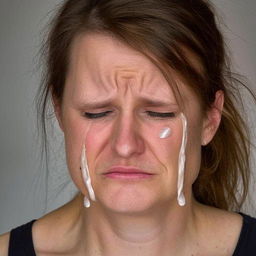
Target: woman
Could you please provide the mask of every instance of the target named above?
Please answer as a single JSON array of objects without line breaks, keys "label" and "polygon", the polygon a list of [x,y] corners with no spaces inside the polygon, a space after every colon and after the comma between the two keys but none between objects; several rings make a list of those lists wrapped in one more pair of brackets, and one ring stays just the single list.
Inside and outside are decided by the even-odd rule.
[{"label": "woman", "polygon": [[[80,192],[71,202],[39,219],[2,235],[0,241],[1,255],[141,255],[254,255],[256,248],[252,240],[256,235],[256,220],[238,212],[247,194],[249,171],[249,146],[246,126],[236,108],[238,83],[231,75],[225,53],[223,39],[216,25],[212,7],[207,1],[199,0],[190,1],[186,0],[100,0],[68,0],[63,4],[53,23],[46,46],[47,66],[46,78],[40,93],[39,107],[45,122],[48,99],[53,103],[54,110],[65,139],[67,163],[72,179]],[[243,187],[240,195],[236,192],[241,179]]]}]

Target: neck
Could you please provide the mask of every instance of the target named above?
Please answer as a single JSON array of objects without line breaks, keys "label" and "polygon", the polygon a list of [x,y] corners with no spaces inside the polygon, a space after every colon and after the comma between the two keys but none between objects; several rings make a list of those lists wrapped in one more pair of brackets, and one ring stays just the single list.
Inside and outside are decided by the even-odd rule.
[{"label": "neck", "polygon": [[[124,256],[129,255],[179,255],[185,249],[184,244],[188,245],[188,241],[192,242],[197,230],[197,221],[195,207],[192,200],[187,200],[187,205],[182,207],[176,204],[170,207],[165,206],[159,207],[154,207],[158,210],[149,210],[146,212],[138,214],[122,214],[103,209],[98,205],[94,205],[90,208],[81,210],[81,218],[83,223],[80,236],[85,238],[85,242],[86,246],[85,251],[90,255],[99,255],[110,256],[120,255]],[[96,249],[97,253],[93,253]]]}]

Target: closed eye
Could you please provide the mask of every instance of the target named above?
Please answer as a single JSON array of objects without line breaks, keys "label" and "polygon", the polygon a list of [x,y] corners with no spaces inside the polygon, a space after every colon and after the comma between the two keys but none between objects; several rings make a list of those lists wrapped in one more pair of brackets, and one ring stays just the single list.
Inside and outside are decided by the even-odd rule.
[{"label": "closed eye", "polygon": [[175,117],[175,113],[173,112],[160,112],[146,111],[146,112],[150,117],[163,118],[170,118]]},{"label": "closed eye", "polygon": [[91,119],[95,119],[105,117],[113,111],[104,111],[106,112],[93,113],[85,112],[84,115],[86,118]]},{"label": "closed eye", "polygon": [[[175,113],[173,112],[160,112],[146,111],[147,115],[154,118],[170,118],[175,117]],[[106,111],[104,112],[94,113],[86,112],[85,111],[84,116],[89,119],[96,119],[105,117],[111,113],[113,112],[111,111]]]}]

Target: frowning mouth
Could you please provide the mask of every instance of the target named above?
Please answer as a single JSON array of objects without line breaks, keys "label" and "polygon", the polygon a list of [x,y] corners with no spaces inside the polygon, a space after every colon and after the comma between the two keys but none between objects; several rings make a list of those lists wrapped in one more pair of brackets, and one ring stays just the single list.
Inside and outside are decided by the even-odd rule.
[{"label": "frowning mouth", "polygon": [[111,168],[102,174],[107,178],[116,179],[145,179],[152,178],[155,174],[148,172],[145,171],[140,169],[128,167],[113,167]]}]

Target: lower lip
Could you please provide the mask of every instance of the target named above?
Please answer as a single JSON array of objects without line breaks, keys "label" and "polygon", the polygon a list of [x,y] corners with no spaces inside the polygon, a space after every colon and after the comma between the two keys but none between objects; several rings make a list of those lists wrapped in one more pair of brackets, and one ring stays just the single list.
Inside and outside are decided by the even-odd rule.
[{"label": "lower lip", "polygon": [[125,179],[123,180],[128,179],[145,179],[152,178],[153,174],[141,173],[124,173],[112,172],[114,173],[110,173],[104,174],[105,177],[113,179]]}]

